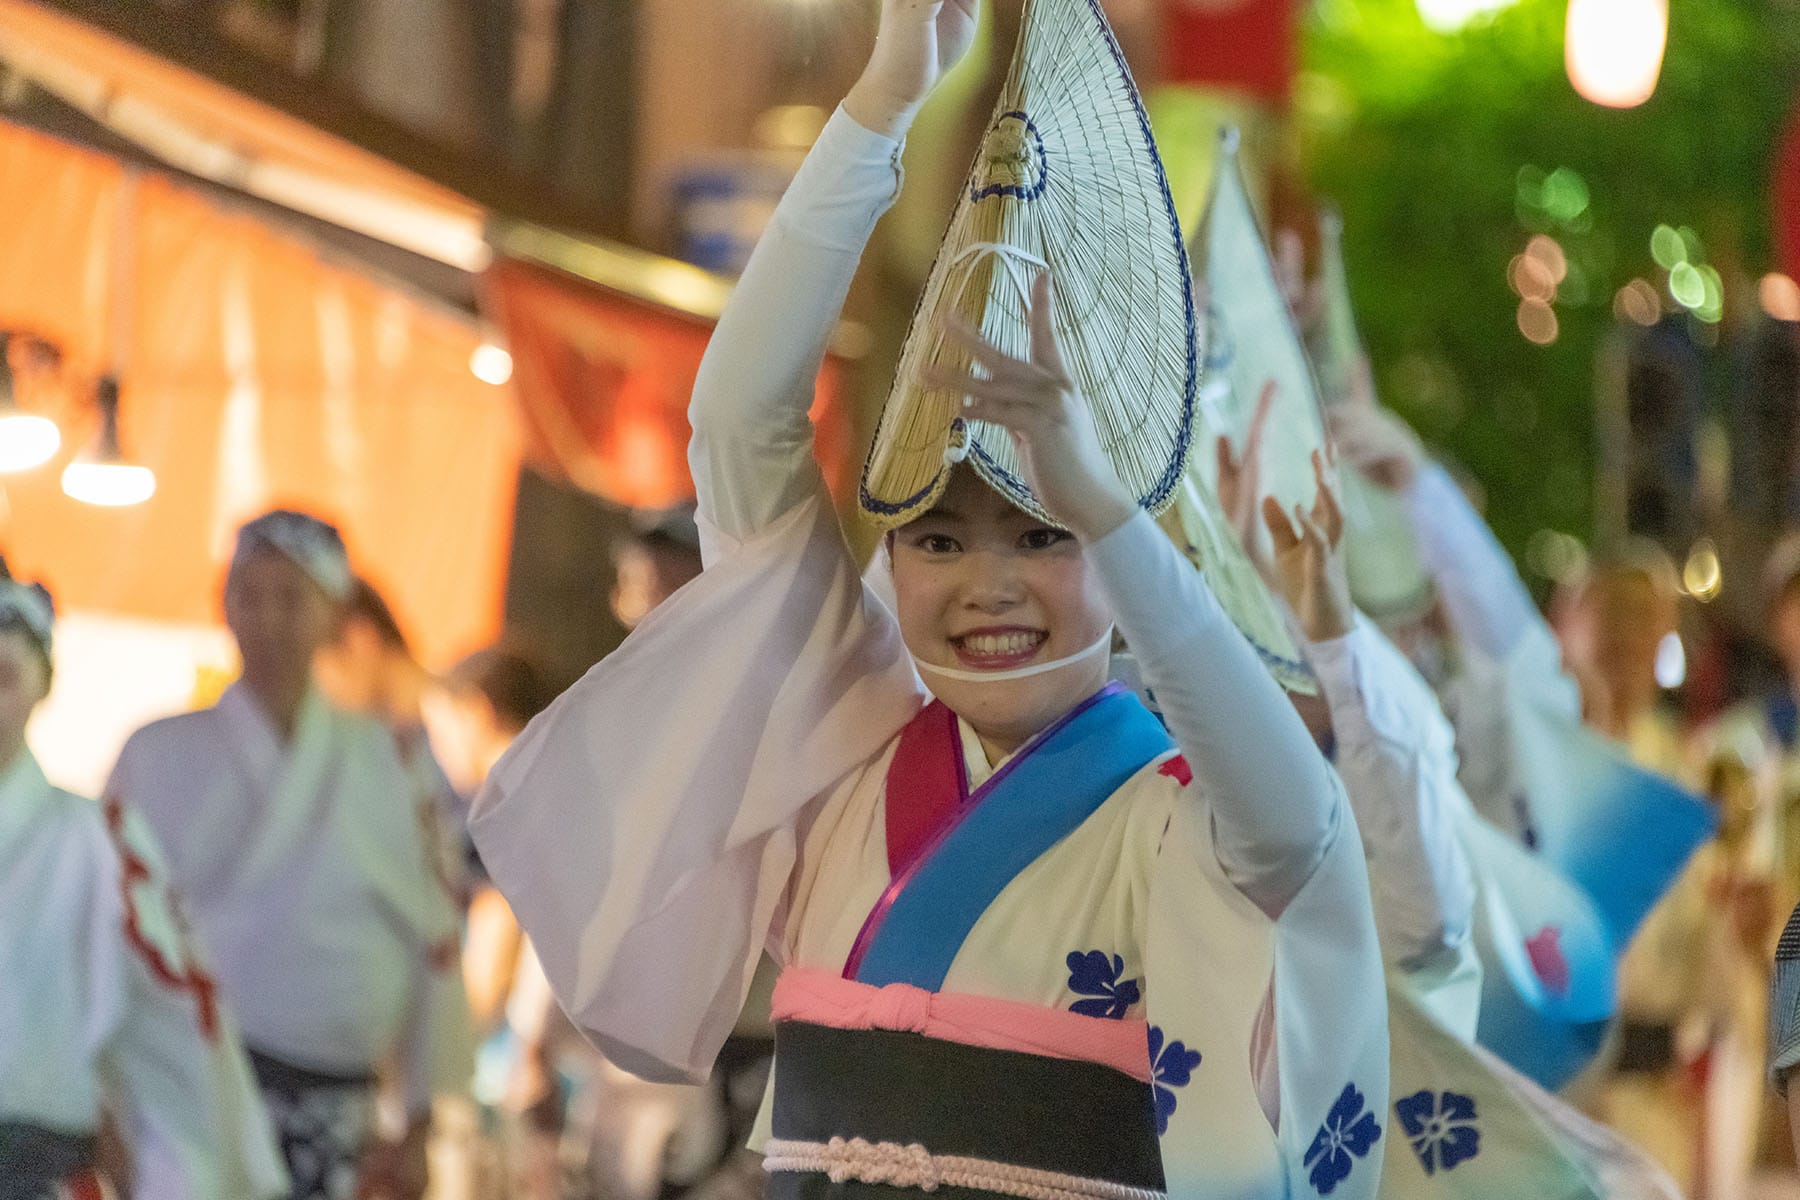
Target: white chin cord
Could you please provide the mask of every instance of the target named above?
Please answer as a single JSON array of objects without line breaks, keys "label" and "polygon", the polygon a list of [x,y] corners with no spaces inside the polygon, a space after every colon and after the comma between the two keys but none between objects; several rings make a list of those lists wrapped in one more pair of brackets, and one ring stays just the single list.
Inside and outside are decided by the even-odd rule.
[{"label": "white chin cord", "polygon": [[926,662],[914,656],[915,665],[921,673],[951,680],[981,683],[1010,681],[1038,675],[1085,662],[1101,654],[1110,655],[1114,629],[1110,624],[1100,638],[1088,648],[1056,660],[1006,670],[984,671],[945,667]]}]

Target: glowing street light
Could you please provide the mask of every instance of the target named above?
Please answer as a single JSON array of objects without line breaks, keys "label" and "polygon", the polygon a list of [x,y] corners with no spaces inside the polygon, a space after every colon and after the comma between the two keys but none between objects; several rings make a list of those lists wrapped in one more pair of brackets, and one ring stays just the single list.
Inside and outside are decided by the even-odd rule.
[{"label": "glowing street light", "polygon": [[8,354],[11,342],[11,334],[0,333],[0,473],[15,473],[34,469],[53,457],[61,445],[61,433],[55,423],[47,418],[23,412],[16,407],[15,384]]},{"label": "glowing street light", "polygon": [[127,462],[121,453],[117,418],[119,387],[116,378],[108,376],[99,381],[95,401],[100,412],[101,426],[92,451],[79,456],[65,467],[61,480],[63,492],[76,501],[102,507],[128,507],[142,503],[155,494],[157,482],[154,472],[148,467]]}]

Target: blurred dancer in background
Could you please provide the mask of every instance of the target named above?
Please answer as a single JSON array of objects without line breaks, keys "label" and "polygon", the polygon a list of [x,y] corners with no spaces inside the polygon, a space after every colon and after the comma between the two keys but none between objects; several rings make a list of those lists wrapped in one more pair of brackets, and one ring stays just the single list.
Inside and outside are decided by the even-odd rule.
[{"label": "blurred dancer in background", "polygon": [[[457,913],[415,809],[413,785],[386,726],[328,703],[313,684],[313,657],[335,630],[353,585],[342,541],[334,528],[305,514],[276,510],[243,526],[225,585],[224,616],[241,652],[243,675],[211,709],[157,721],[134,734],[123,748],[107,796],[142,811],[168,849],[173,879],[193,906],[196,934],[216,966],[220,993],[237,1012],[293,1181],[293,1200],[349,1200],[359,1192],[412,1200],[424,1192],[432,1096],[466,1089],[472,1061],[459,961]],[[373,1103],[376,1072],[396,1060],[406,1102],[402,1127],[378,1137]]]},{"label": "blurred dancer in background", "polygon": [[48,593],[10,580],[0,563],[0,915],[0,1074],[0,1194],[12,1200],[102,1195],[94,1158],[103,1109],[112,1112],[130,1158],[132,1195],[143,1200],[265,1200],[285,1194],[287,1181],[235,1026],[193,944],[148,829],[118,803],[102,806],[49,785],[24,739],[26,722],[51,685],[53,618]]}]

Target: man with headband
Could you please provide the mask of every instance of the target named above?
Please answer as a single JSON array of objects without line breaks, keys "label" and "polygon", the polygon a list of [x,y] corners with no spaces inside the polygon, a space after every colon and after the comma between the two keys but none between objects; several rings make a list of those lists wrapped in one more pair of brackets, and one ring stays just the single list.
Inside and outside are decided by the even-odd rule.
[{"label": "man with headband", "polygon": [[[292,1175],[294,1200],[349,1200],[361,1187],[400,1197],[423,1193],[431,1097],[465,1087],[472,1067],[467,1012],[457,965],[457,918],[411,801],[412,789],[391,735],[378,721],[336,709],[320,695],[312,679],[313,656],[334,631],[353,580],[342,540],[333,526],[301,513],[275,510],[242,527],[224,589],[225,620],[239,646],[243,675],[212,708],[155,722],[134,734],[122,752],[107,794],[143,811],[167,847],[176,880],[192,903],[196,932],[216,963],[220,993],[242,1017],[245,1038]],[[374,1135],[376,1071],[391,1064],[404,1082],[407,1128],[397,1141]]]},{"label": "man with headband", "polygon": [[186,937],[157,849],[139,819],[115,805],[102,807],[50,785],[25,741],[25,724],[50,687],[53,613],[47,592],[11,581],[0,564],[0,911],[12,917],[0,924],[0,1194],[31,1200],[66,1195],[100,1195],[95,1143],[103,1108],[111,1112],[134,1161],[134,1196],[160,1200],[266,1200],[284,1193],[285,1180],[235,1025],[214,993],[209,975]]}]

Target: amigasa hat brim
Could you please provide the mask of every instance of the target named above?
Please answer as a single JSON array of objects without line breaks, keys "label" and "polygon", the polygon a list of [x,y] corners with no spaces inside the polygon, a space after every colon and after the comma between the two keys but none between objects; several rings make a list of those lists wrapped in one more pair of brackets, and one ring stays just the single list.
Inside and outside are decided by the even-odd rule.
[{"label": "amigasa hat brim", "polygon": [[944,340],[945,317],[957,313],[1003,352],[1025,359],[1031,347],[1027,306],[1032,284],[1045,268],[1054,274],[1053,326],[1064,363],[1094,419],[1103,447],[1120,478],[1142,506],[1158,514],[1172,501],[1189,457],[1198,371],[1194,303],[1184,240],[1139,94],[1097,0],[1027,0],[1018,47],[1005,85],[915,313],[858,489],[861,506],[881,528],[898,527],[927,511],[943,492],[953,463],[965,460],[990,484],[1027,513],[1053,521],[1024,479],[1013,439],[1003,428],[961,417],[961,395],[920,385],[921,372],[934,365],[958,374],[975,370],[967,353]]}]

